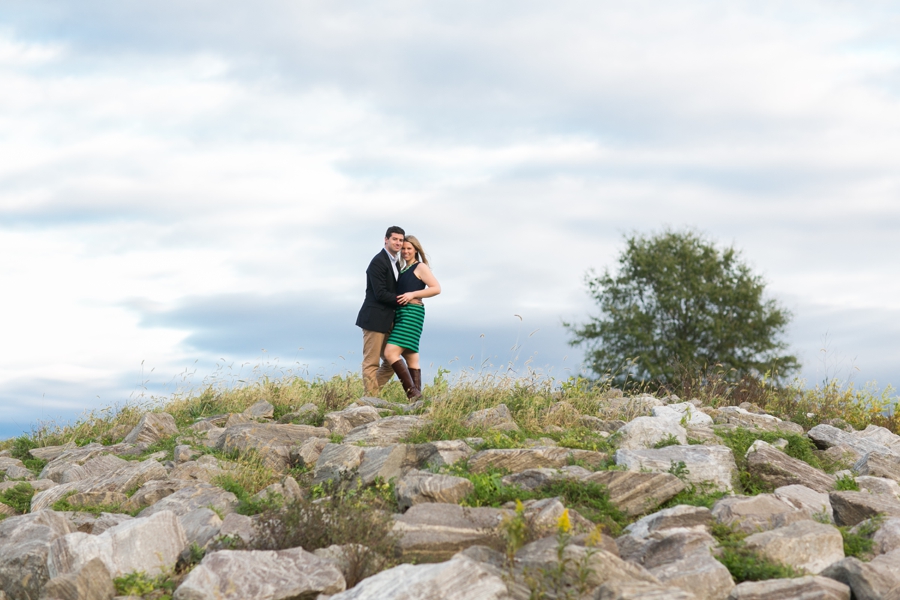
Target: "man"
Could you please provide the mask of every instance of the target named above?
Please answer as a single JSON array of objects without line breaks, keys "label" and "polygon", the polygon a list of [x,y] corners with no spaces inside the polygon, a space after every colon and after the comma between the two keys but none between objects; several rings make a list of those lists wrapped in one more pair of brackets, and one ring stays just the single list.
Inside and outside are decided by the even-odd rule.
[{"label": "man", "polygon": [[394,314],[397,307],[396,282],[399,275],[399,254],[405,238],[405,231],[397,226],[391,226],[386,231],[383,250],[372,259],[366,272],[367,282],[364,302],[359,312],[356,323],[363,331],[363,350],[362,371],[366,396],[377,396],[382,388],[390,379],[394,371],[384,358],[383,353],[387,338],[393,326]]}]

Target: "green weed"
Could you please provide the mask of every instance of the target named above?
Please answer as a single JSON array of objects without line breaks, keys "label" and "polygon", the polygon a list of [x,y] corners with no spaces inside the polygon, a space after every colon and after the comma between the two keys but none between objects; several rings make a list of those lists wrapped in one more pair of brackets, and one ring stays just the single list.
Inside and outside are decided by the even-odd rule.
[{"label": "green weed", "polygon": [[0,493],[0,502],[15,509],[19,513],[26,513],[30,511],[30,504],[35,492],[34,488],[28,482],[22,482]]}]

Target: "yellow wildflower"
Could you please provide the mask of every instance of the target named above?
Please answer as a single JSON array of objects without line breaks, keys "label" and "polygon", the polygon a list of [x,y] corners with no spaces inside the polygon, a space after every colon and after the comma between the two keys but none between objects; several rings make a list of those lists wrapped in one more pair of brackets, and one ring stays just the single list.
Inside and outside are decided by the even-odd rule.
[{"label": "yellow wildflower", "polygon": [[564,509],[557,522],[558,530],[563,533],[568,533],[571,528],[571,524],[568,509]]}]

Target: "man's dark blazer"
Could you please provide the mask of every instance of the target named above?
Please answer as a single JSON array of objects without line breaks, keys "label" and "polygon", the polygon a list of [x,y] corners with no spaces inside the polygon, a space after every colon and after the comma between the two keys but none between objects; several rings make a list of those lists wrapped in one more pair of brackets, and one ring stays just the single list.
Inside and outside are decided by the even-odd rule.
[{"label": "man's dark blazer", "polygon": [[382,250],[372,259],[366,272],[367,280],[365,299],[357,318],[356,325],[365,330],[387,333],[391,331],[393,324],[395,311],[398,306],[396,296],[396,280],[389,255],[386,250]]}]

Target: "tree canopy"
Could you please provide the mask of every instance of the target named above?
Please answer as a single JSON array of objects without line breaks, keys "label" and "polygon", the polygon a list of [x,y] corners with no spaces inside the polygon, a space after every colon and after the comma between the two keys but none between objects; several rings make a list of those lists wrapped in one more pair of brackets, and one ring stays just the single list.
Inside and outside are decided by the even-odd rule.
[{"label": "tree canopy", "polygon": [[588,290],[601,312],[584,324],[564,324],[573,335],[569,344],[586,346],[586,362],[599,377],[610,377],[618,386],[632,380],[678,385],[685,370],[702,371],[715,367],[732,378],[769,373],[779,380],[800,368],[796,357],[786,353],[787,345],[781,338],[792,315],[774,300],[764,298],[765,284],[760,275],[755,275],[733,247],[720,248],[696,232],[667,230],[658,234],[625,236],[626,247],[619,256],[617,273],[604,272],[601,276],[590,270],[584,279]]}]

